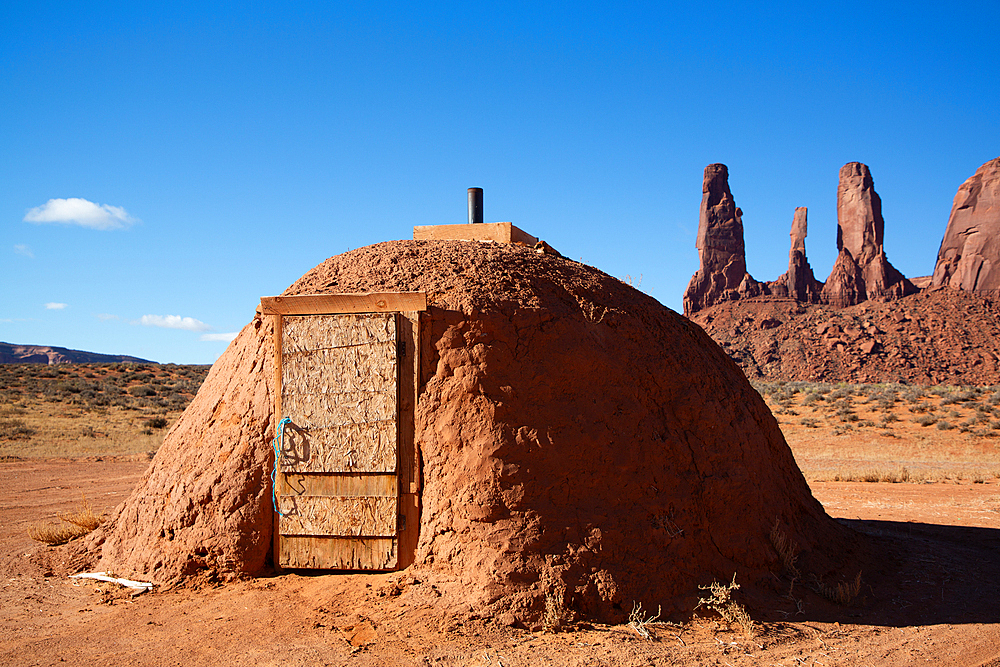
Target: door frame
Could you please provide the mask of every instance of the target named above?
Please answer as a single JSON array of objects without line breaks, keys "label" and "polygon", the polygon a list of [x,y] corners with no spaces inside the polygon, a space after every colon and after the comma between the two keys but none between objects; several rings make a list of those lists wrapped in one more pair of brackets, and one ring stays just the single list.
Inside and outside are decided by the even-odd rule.
[{"label": "door frame", "polygon": [[[427,310],[426,292],[385,292],[352,294],[325,294],[261,297],[260,313],[272,318],[274,357],[273,391],[274,395],[274,428],[273,437],[277,437],[277,426],[282,417],[282,351],[283,317],[287,315],[397,314],[397,396],[398,414],[397,435],[398,521],[397,532],[397,561],[394,569],[402,569],[413,563],[419,532],[421,480],[419,454],[415,443],[414,414],[420,386],[421,314]],[[275,568],[279,570],[279,515],[272,512],[272,554]],[[280,473],[280,460],[275,456],[275,480]],[[276,488],[272,490],[276,498],[279,492]]]}]

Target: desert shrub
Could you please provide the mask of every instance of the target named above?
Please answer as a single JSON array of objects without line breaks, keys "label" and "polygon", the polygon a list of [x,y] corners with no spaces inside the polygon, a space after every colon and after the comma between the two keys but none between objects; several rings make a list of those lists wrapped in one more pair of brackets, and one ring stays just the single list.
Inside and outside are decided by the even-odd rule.
[{"label": "desert shrub", "polygon": [[834,586],[830,586],[814,575],[812,576],[814,589],[823,597],[830,601],[843,606],[851,604],[860,592],[862,582],[861,579],[861,572],[859,572],[853,582],[847,583],[839,583]]},{"label": "desert shrub", "polygon": [[858,423],[859,428],[860,427],[870,428],[875,426],[875,422],[874,422],[870,420],[863,420]]},{"label": "desert shrub", "polygon": [[167,426],[168,421],[165,417],[161,416],[157,416],[146,420],[143,424],[149,428],[156,429],[161,429]]},{"label": "desert shrub", "polygon": [[943,397],[941,401],[941,405],[949,405],[957,403],[964,402],[975,399],[977,396],[977,392],[973,389],[965,389],[963,390],[957,390],[950,393]]},{"label": "desert shrub", "polygon": [[954,425],[946,420],[942,420],[937,423],[936,429],[941,430],[949,430],[954,428]]},{"label": "desert shrub", "polygon": [[773,394],[772,398],[776,401],[786,403],[791,401],[798,392],[798,389],[789,386],[785,386],[779,391]]},{"label": "desert shrub", "polygon": [[154,387],[147,385],[136,385],[128,388],[128,393],[133,396],[140,397],[156,396],[157,392]]},{"label": "desert shrub", "polygon": [[809,428],[819,428],[819,422],[816,418],[805,417],[800,420],[800,424]]},{"label": "desert shrub", "polygon": [[807,393],[802,400],[802,405],[812,405],[816,403],[824,400],[823,394],[817,391],[812,391]]},{"label": "desert shrub", "polygon": [[909,409],[910,412],[919,413],[923,413],[932,410],[933,406],[926,402],[920,402],[910,406]]},{"label": "desert shrub", "polygon": [[0,418],[0,440],[28,440],[35,433],[35,429],[28,427],[22,419],[10,418]]},{"label": "desert shrub", "polygon": [[830,393],[830,398],[835,399],[839,399],[852,396],[854,393],[854,389],[848,386],[843,386],[838,388]]},{"label": "desert shrub", "polygon": [[938,421],[936,417],[932,415],[928,414],[927,415],[923,415],[914,419],[914,422],[922,426],[929,426],[934,424]]}]

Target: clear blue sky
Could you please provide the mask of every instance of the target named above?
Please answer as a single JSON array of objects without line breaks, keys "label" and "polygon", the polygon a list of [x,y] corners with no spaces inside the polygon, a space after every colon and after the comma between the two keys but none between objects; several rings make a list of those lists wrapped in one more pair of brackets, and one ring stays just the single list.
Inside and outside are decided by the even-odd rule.
[{"label": "clear blue sky", "polygon": [[887,257],[908,277],[930,274],[956,189],[981,164],[1000,155],[998,3],[696,3],[436,4],[318,3],[5,3],[0,25],[0,341],[135,355],[163,362],[211,363],[224,351],[227,337],[251,320],[260,296],[276,294],[330,255],[384,240],[410,238],[413,225],[465,222],[465,188],[484,187],[486,221],[509,220],[563,252],[621,278],[642,276],[641,289],[675,310],[698,261],[695,243],[703,168],[711,162],[726,162],[736,203],[743,209],[749,270],[757,280],[773,280],[786,269],[793,208],[809,206],[808,256],[818,278],[826,279],[835,258],[837,173],[846,161],[867,162],[883,201]]}]

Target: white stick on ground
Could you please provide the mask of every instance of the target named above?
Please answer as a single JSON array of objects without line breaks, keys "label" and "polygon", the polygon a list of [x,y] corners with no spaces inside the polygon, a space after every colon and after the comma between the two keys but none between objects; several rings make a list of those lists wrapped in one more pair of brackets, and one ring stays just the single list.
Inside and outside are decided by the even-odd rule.
[{"label": "white stick on ground", "polygon": [[152,583],[134,581],[122,578],[117,578],[110,576],[105,572],[97,572],[95,573],[82,573],[74,575],[70,575],[70,578],[84,578],[97,580],[114,583],[143,592],[151,589],[153,585]]}]

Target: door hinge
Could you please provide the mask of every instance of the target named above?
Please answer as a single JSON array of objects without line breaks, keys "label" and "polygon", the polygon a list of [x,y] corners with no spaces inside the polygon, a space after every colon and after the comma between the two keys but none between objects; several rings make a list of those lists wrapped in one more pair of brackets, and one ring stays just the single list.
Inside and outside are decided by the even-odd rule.
[{"label": "door hinge", "polygon": [[397,354],[399,358],[404,358],[406,355],[406,345],[405,341],[399,340],[401,341],[397,341]]}]

